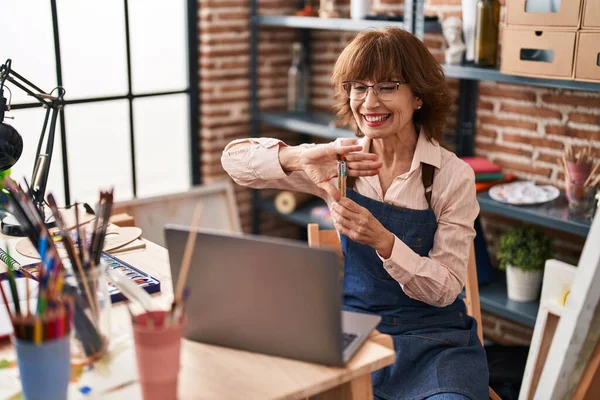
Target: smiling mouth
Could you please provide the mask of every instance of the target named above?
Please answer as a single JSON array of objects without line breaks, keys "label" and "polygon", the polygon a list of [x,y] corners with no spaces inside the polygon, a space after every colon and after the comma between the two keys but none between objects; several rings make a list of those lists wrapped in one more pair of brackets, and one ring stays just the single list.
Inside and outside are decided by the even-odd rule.
[{"label": "smiling mouth", "polygon": [[365,120],[365,121],[373,123],[374,122],[382,122],[388,119],[391,115],[392,114],[388,114],[384,115],[372,116],[363,115],[363,117]]}]

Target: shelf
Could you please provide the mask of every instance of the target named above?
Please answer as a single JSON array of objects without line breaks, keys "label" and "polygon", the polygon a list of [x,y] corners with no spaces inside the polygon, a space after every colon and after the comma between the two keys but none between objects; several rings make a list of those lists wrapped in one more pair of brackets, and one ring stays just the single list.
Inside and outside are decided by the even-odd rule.
[{"label": "shelf", "polygon": [[510,320],[534,328],[539,308],[539,301],[527,303],[515,302],[507,298],[506,277],[504,271],[499,271],[490,283],[479,286],[480,302],[480,306],[482,310],[492,313]]},{"label": "shelf", "polygon": [[492,282],[479,287],[479,301],[482,310],[492,313],[518,323],[531,327],[535,327],[535,322],[540,304],[539,300],[529,303],[522,303],[514,301],[508,299],[508,295],[506,289],[506,273],[502,271],[498,271],[497,275],[493,278]]},{"label": "shelf", "polygon": [[[263,15],[253,18],[258,25],[265,26],[312,29],[347,31],[360,31],[365,29],[374,28],[395,27],[404,29],[404,22],[400,21],[372,20],[355,20],[347,18],[326,18],[314,17],[292,16],[270,15]],[[424,28],[425,32],[441,32],[441,27],[438,21],[424,21]]]},{"label": "shelf", "polygon": [[306,112],[302,113],[294,112],[269,112],[267,113],[260,113],[258,117],[261,122],[277,127],[300,133],[312,135],[333,140],[340,137],[346,137],[351,138],[355,137],[354,133],[350,130],[338,128],[334,127],[333,123],[334,119],[333,115],[317,112]]},{"label": "shelf", "polygon": [[377,28],[393,26],[404,29],[404,23],[396,21],[364,20],[356,20],[345,18],[327,18],[313,17],[291,16],[265,16],[256,16],[257,25],[268,26],[314,29],[329,30],[358,31],[370,28]]},{"label": "shelf", "polygon": [[538,225],[569,233],[575,234],[582,237],[586,237],[589,231],[591,224],[591,220],[569,214],[567,202],[562,192],[559,198],[551,202],[533,206],[518,206],[506,204],[493,200],[486,191],[477,195],[481,211],[489,212],[518,220],[524,222]]},{"label": "shelf", "polygon": [[323,222],[322,220],[311,217],[311,209],[317,206],[326,205],[324,201],[320,199],[316,199],[305,204],[297,210],[289,214],[280,214],[275,207],[273,198],[263,198],[260,202],[261,210],[280,217],[290,222],[300,226],[306,228],[309,223],[315,223],[319,224],[320,229],[334,229],[332,224]]},{"label": "shelf", "polygon": [[490,81],[537,86],[543,87],[567,89],[573,90],[594,91],[600,91],[600,83],[582,82],[570,80],[550,79],[528,77],[504,74],[497,69],[471,66],[451,65],[443,65],[446,77],[452,78],[473,80]]}]

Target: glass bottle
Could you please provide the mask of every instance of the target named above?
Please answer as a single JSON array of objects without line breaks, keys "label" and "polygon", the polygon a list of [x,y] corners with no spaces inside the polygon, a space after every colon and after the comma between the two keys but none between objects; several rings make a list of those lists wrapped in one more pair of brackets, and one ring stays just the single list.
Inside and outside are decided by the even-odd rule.
[{"label": "glass bottle", "polygon": [[305,58],[304,49],[301,43],[296,42],[293,44],[292,63],[288,71],[288,88],[287,99],[288,111],[303,112],[307,110],[307,106],[309,94],[309,80],[308,67]]},{"label": "glass bottle", "polygon": [[497,63],[498,41],[499,26],[500,6],[499,0],[478,0],[476,7],[475,51],[474,61],[476,65],[490,67],[495,67]]}]

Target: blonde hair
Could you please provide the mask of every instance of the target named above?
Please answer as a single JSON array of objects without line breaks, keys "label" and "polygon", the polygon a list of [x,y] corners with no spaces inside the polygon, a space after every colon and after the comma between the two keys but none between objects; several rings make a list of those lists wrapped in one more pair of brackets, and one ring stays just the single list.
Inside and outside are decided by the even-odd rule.
[{"label": "blonde hair", "polygon": [[[377,82],[398,79],[410,87],[414,95],[420,98],[423,103],[421,110],[416,110],[412,118],[417,128],[422,127],[428,139],[433,138],[443,144],[443,129],[450,111],[451,97],[442,68],[422,42],[409,32],[396,28],[383,28],[383,29],[364,31],[358,34],[344,49],[336,61],[333,71],[332,77],[337,103],[334,107],[339,118],[346,124],[352,122],[352,113],[347,95],[343,87],[343,82],[351,80],[371,80]],[[357,136],[364,136],[359,130]]]}]

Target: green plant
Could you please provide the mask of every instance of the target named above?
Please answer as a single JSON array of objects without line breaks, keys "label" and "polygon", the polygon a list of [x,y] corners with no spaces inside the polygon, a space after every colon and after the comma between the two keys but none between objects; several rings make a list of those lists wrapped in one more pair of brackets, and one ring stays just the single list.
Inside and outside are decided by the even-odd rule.
[{"label": "green plant", "polygon": [[542,270],[546,260],[554,256],[551,239],[547,237],[539,231],[530,227],[516,227],[501,234],[499,248],[497,253],[497,257],[500,262],[499,268],[505,270],[507,265],[529,271]]}]

